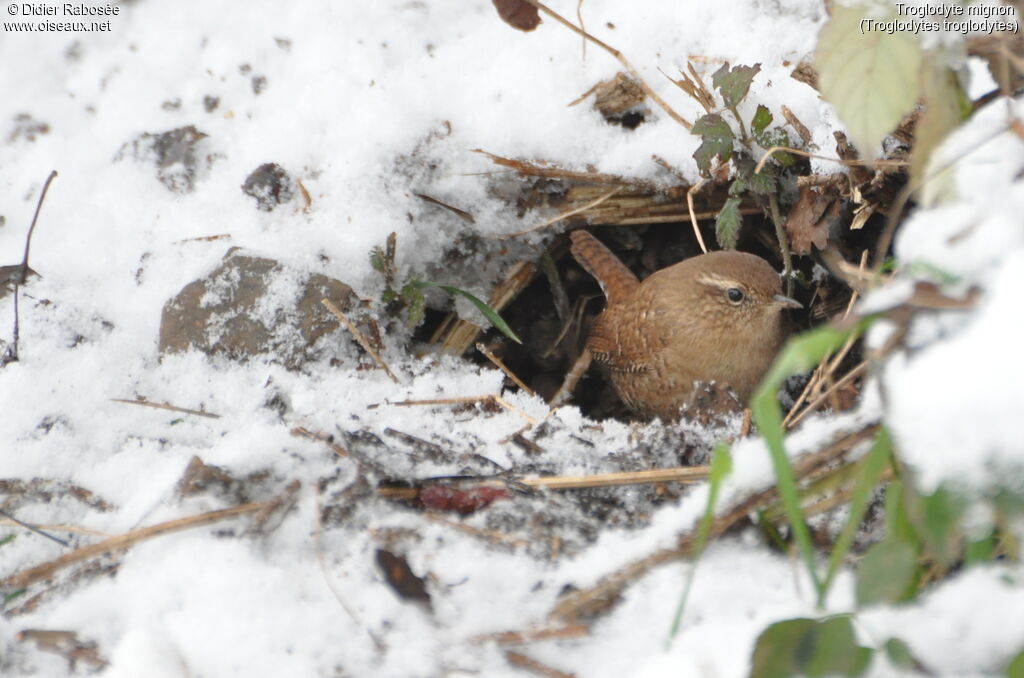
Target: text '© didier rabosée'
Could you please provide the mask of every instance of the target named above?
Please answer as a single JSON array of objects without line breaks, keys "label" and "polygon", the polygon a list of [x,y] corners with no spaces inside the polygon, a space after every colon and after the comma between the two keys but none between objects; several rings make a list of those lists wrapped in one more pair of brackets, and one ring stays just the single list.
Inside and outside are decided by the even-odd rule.
[{"label": "text '\u00a9 didier rabos\u00e9e'", "polygon": [[[120,6],[107,4],[103,5],[92,5],[81,3],[66,3],[55,5],[51,5],[39,3],[20,3],[20,15],[26,16],[115,16],[120,14]],[[10,5],[8,13],[15,14],[11,9],[19,5]]]}]

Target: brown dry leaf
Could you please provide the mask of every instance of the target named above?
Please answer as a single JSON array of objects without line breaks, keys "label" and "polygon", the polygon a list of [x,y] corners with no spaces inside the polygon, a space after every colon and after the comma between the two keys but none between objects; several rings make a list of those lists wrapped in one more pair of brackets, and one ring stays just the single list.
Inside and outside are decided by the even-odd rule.
[{"label": "brown dry leaf", "polygon": [[799,198],[789,213],[785,226],[791,240],[793,252],[802,255],[810,254],[812,243],[819,251],[827,248],[829,228],[840,215],[840,202],[836,196],[812,186],[803,186],[800,190]]},{"label": "brown dry leaf", "polygon": [[425,585],[425,579],[418,576],[414,573],[405,558],[384,549],[378,549],[376,553],[376,561],[388,583],[397,595],[402,599],[422,603],[430,610],[431,604],[431,599]]},{"label": "brown dry leaf", "polygon": [[514,28],[526,32],[534,30],[541,22],[537,8],[523,0],[492,0],[495,7],[501,19]]}]

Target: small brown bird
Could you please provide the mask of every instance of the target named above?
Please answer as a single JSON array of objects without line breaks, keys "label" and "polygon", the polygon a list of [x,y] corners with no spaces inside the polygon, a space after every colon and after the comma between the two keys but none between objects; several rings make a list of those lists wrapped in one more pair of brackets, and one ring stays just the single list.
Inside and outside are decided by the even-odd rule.
[{"label": "small brown bird", "polygon": [[716,251],[688,259],[651,274],[642,282],[604,245],[583,229],[571,233],[573,256],[599,282],[607,299],[606,308],[594,322],[586,345],[596,362],[608,368],[614,387],[626,405],[639,414],[670,420],[678,418],[681,407],[687,404],[698,381],[730,386],[745,404],[789,333],[782,309],[802,307],[798,302],[781,294],[780,277],[768,263],[756,255],[734,251]]}]

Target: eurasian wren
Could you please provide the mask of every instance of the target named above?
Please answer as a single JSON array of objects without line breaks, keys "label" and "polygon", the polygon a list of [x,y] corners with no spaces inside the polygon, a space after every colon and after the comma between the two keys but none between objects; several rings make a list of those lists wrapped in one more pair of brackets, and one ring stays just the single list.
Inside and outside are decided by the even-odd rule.
[{"label": "eurasian wren", "polygon": [[653,273],[642,282],[604,245],[583,229],[572,232],[572,254],[585,270],[598,280],[607,299],[606,309],[595,320],[586,344],[595,361],[609,370],[613,384],[624,403],[639,414],[671,420],[679,417],[681,407],[687,404],[698,381],[730,386],[745,404],[789,333],[782,309],[802,307],[799,303],[781,294],[780,277],[764,258],[736,251],[717,251],[694,257]]}]

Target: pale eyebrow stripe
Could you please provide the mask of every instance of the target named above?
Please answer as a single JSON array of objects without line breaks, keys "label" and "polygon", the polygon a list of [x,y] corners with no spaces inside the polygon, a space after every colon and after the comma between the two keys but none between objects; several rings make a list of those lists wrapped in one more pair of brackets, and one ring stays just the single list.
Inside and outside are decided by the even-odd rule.
[{"label": "pale eyebrow stripe", "polygon": [[742,287],[737,281],[722,277],[712,273],[706,273],[698,277],[697,281],[700,283],[724,290],[733,287]]}]

